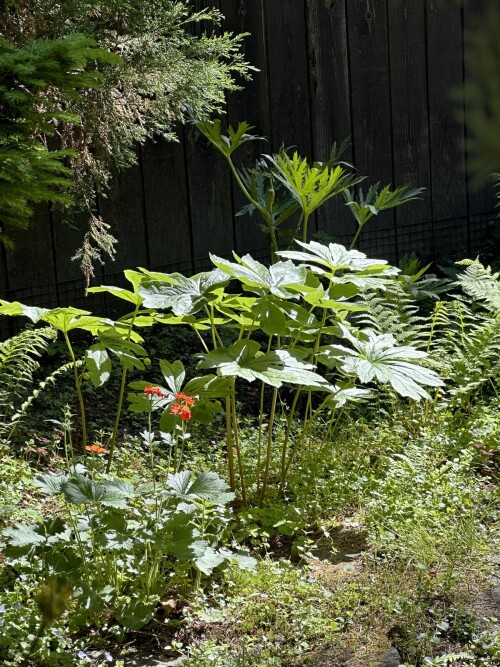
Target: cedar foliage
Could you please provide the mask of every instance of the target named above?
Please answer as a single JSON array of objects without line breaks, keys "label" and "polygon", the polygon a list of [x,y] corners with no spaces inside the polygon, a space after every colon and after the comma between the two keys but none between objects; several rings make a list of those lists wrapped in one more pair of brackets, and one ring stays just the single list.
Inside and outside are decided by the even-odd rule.
[{"label": "cedar foliage", "polygon": [[95,41],[82,35],[77,34],[50,41],[33,40],[20,48],[0,38],[0,213],[1,217],[0,240],[11,248],[12,243],[6,228],[26,228],[32,215],[32,203],[47,201],[71,203],[70,190],[73,186],[72,173],[65,161],[72,153],[67,150],[50,150],[47,145],[46,137],[55,133],[56,124],[69,123],[75,126],[79,123],[78,115],[67,110],[57,103],[54,93],[74,100],[86,90],[96,89],[101,85],[102,77],[95,68],[95,63],[115,59],[108,52],[95,48]]},{"label": "cedar foliage", "polygon": [[95,68],[100,77],[99,87],[88,88],[77,97],[56,86],[45,89],[53,108],[62,109],[80,122],[67,122],[68,118],[52,117],[61,150],[70,151],[68,161],[74,186],[74,197],[80,209],[88,212],[90,227],[78,256],[88,278],[92,277],[92,262],[101,259],[102,251],[112,253],[113,240],[95,208],[97,192],[105,192],[114,171],[137,163],[136,144],[158,136],[174,141],[176,125],[192,113],[202,118],[223,108],[227,92],[238,88],[236,77],[249,77],[252,68],[246,63],[241,51],[242,36],[219,31],[223,16],[215,9],[195,10],[192,3],[169,0],[67,0],[4,0],[5,11],[0,14],[0,35],[14,45],[29,48],[34,40],[58,40],[76,34],[85,35],[108,53],[119,57],[121,63],[96,61]]}]

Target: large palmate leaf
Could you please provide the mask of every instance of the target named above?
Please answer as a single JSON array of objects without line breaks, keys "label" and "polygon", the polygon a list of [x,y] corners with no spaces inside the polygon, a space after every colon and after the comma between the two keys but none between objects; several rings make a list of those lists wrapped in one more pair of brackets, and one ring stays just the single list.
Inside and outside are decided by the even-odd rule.
[{"label": "large palmate leaf", "polygon": [[168,475],[168,483],[172,491],[178,498],[188,501],[197,498],[210,501],[215,504],[225,504],[229,502],[234,498],[234,494],[228,491],[228,485],[216,473],[210,472],[199,473],[193,480],[193,474],[189,471],[183,471],[178,473]]},{"label": "large palmate leaf", "polygon": [[231,262],[212,254],[210,256],[212,263],[232,278],[236,278],[246,286],[259,294],[265,294],[269,292],[283,299],[290,299],[297,298],[298,293],[308,289],[307,284],[308,273],[306,267],[297,267],[291,261],[279,262],[267,267],[255,260],[248,254],[241,258],[233,253],[238,263]]},{"label": "large palmate leaf", "polygon": [[427,354],[410,346],[397,347],[394,337],[389,334],[377,334],[371,330],[367,330],[361,333],[359,338],[355,338],[341,323],[339,327],[345,337],[352,345],[354,349],[350,349],[342,345],[335,344],[322,347],[318,352],[318,360],[328,366],[336,366],[347,375],[357,377],[363,383],[369,383],[375,380],[383,384],[390,384],[399,395],[417,400],[430,397],[421,385],[437,387],[443,385],[442,381],[434,371],[418,365],[408,360],[413,360],[426,358]]},{"label": "large palmate leaf", "polygon": [[229,281],[227,274],[222,271],[216,269],[209,272],[204,272],[188,278],[176,272],[167,276],[168,280],[147,278],[139,285],[138,292],[144,299],[143,304],[145,308],[166,309],[171,309],[175,316],[192,315],[198,311],[215,298],[214,291],[218,288],[226,285]]},{"label": "large palmate leaf", "polygon": [[50,309],[27,306],[18,302],[9,302],[4,300],[0,300],[0,314],[11,316],[24,316],[30,319],[33,323],[37,323],[42,318],[44,314],[48,313]]},{"label": "large palmate leaf", "polygon": [[89,293],[108,293],[120,299],[137,306],[141,305],[143,298],[138,292],[138,286],[144,278],[144,275],[136,271],[129,270],[125,270],[124,274],[127,279],[133,286],[133,292],[124,288],[113,286],[99,286],[86,288]]},{"label": "large palmate leaf", "polygon": [[368,271],[371,273],[391,270],[391,272],[398,271],[388,265],[387,260],[372,259],[368,258],[364,253],[356,250],[348,250],[343,246],[339,244],[331,243],[328,246],[314,241],[308,243],[296,241],[299,245],[303,247],[304,251],[280,251],[278,254],[283,257],[296,260],[304,263],[311,267],[312,270],[318,273],[331,273],[335,274],[337,271],[346,270],[354,272],[364,272]]},{"label": "large palmate leaf", "polygon": [[185,373],[184,366],[180,360],[176,360],[172,363],[170,363],[166,360],[163,359],[159,361],[160,369],[170,390],[175,394],[181,392],[182,387],[185,377]]},{"label": "large palmate leaf", "polygon": [[369,188],[366,195],[360,187],[356,197],[356,193],[349,190],[344,190],[344,197],[359,227],[363,227],[373,216],[384,210],[397,207],[418,198],[425,190],[425,188],[411,188],[407,186],[401,186],[391,190],[390,184],[380,189],[380,183],[376,183]]},{"label": "large palmate leaf", "polygon": [[315,365],[303,361],[303,354],[296,351],[282,350],[275,350],[264,354],[259,351],[260,345],[254,341],[239,341],[230,347],[222,347],[203,355],[203,360],[198,364],[202,368],[217,368],[222,376],[240,377],[250,382],[258,379],[269,385],[276,387],[281,387],[283,383],[299,384],[313,388],[330,390],[330,386],[326,380],[312,370]]}]

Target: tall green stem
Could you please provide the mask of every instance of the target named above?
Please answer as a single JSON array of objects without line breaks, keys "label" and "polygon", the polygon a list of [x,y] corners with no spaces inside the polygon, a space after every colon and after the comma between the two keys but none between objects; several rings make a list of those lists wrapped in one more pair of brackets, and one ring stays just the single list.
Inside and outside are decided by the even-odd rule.
[{"label": "tall green stem", "polygon": [[226,397],[225,404],[226,402],[226,441],[228,461],[229,484],[231,491],[235,492],[236,488],[235,483],[235,478],[232,435],[231,418],[231,404],[230,397]]},{"label": "tall green stem", "polygon": [[84,401],[81,389],[81,382],[78,373],[78,364],[67,332],[63,332],[66,344],[70,354],[72,361],[74,373],[75,385],[78,397],[80,409],[82,437],[84,452],[87,444],[86,414]]},{"label": "tall green stem", "polygon": [[286,458],[289,440],[295,412],[298,400],[302,389],[302,385],[299,385],[296,390],[292,403],[287,421],[287,423],[284,440],[282,447],[281,464],[280,494],[283,493],[286,476]]},{"label": "tall green stem", "polygon": [[233,381],[233,392],[231,398],[232,417],[234,432],[234,445],[236,450],[240,480],[241,488],[241,493],[243,504],[247,505],[246,489],[243,462],[239,439],[238,424],[236,410],[236,399],[234,387],[234,379]]},{"label": "tall green stem", "polygon": [[279,247],[273,223],[272,215],[252,197],[250,193],[245,186],[239,175],[237,170],[234,165],[230,156],[226,156],[231,171],[241,191],[245,197],[254,207],[260,214],[264,220],[267,226],[270,238],[271,252],[271,261],[275,263]]},{"label": "tall green stem", "polygon": [[268,438],[264,478],[262,486],[260,504],[262,505],[265,499],[267,488],[270,470],[271,455],[273,440],[273,431],[276,407],[278,392],[278,388],[274,387],[273,391],[270,415],[268,429]]},{"label": "tall green stem", "polygon": [[303,220],[302,226],[303,224],[302,231],[302,240],[305,244],[307,241],[308,223],[309,217],[309,213],[308,215],[305,211],[304,213]]},{"label": "tall green stem", "polygon": [[358,238],[362,230],[364,225],[358,223],[358,228],[349,247],[349,250],[352,250],[355,246]]},{"label": "tall green stem", "polygon": [[[109,451],[106,472],[109,473],[114,453],[116,442],[123,406],[123,402],[126,384],[127,372],[127,368],[123,366],[120,386],[117,409],[114,425],[109,444]],[[131,337],[133,326],[139,310],[139,304],[137,304],[133,313],[129,329],[126,340],[129,342]]]}]

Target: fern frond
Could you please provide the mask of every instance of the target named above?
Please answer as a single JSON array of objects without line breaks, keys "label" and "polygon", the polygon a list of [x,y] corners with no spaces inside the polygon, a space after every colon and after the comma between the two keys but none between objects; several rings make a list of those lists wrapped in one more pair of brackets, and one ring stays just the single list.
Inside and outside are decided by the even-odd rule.
[{"label": "fern frond", "polygon": [[463,260],[457,263],[466,267],[465,271],[458,276],[458,282],[463,292],[476,301],[480,302],[486,309],[496,315],[500,314],[500,273],[493,273],[491,267],[486,267],[476,260]]},{"label": "fern frond", "polygon": [[[18,410],[13,415],[9,424],[7,425],[10,429],[7,437],[7,441],[11,439],[14,432],[18,425],[26,414],[32,404],[45,389],[50,384],[54,385],[59,376],[73,369],[74,367],[73,360],[59,367],[48,376],[39,382],[38,386],[33,391],[20,406]],[[85,362],[81,359],[76,362],[78,367],[83,366]]]},{"label": "fern frond", "polygon": [[411,345],[418,348],[422,347],[426,344],[429,334],[429,325],[427,319],[419,314],[419,308],[413,296],[404,289],[400,282],[395,281],[383,292],[367,292],[360,295],[364,311],[353,318],[358,326],[367,327],[381,334],[392,334],[399,345]]},{"label": "fern frond", "polygon": [[39,367],[38,359],[46,350],[49,344],[56,338],[57,332],[51,327],[40,329],[27,329],[0,344],[0,434],[5,433],[9,426],[11,417],[17,409],[17,405],[25,398],[28,389],[32,383],[34,373]]}]

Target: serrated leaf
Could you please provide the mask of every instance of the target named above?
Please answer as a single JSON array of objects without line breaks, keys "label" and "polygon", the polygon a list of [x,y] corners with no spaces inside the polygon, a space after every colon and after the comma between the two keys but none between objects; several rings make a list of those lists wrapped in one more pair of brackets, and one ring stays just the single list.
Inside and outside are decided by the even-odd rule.
[{"label": "serrated leaf", "polygon": [[222,555],[211,546],[207,546],[203,554],[199,557],[195,559],[194,563],[198,570],[208,576],[211,575],[214,569],[224,562],[225,559],[223,555]]},{"label": "serrated leaf", "polygon": [[211,472],[201,473],[192,481],[192,473],[188,471],[184,471],[177,473],[168,475],[168,483],[173,493],[178,497],[184,500],[188,501],[193,498],[200,498],[218,504],[224,504],[230,501],[234,498],[234,494],[227,491],[228,487],[225,481],[220,478],[216,473]]},{"label": "serrated leaf", "polygon": [[278,255],[299,261],[312,266],[319,265],[324,268],[333,273],[342,270],[347,270],[355,272],[362,271],[381,271],[390,268],[386,260],[370,259],[362,252],[355,250],[348,250],[343,246],[339,244],[331,243],[328,246],[314,241],[308,243],[296,241],[299,245],[303,247],[304,251],[281,251],[277,253]]},{"label": "serrated leaf", "polygon": [[319,361],[329,366],[336,365],[347,375],[357,377],[363,383],[369,383],[375,381],[384,384],[390,384],[399,395],[417,400],[430,397],[421,385],[437,387],[443,385],[442,381],[434,371],[407,361],[409,359],[423,359],[427,357],[426,353],[409,346],[397,347],[393,336],[389,334],[378,334],[369,330],[360,333],[359,338],[354,337],[347,328],[339,323],[339,328],[343,332],[344,338],[352,344],[355,349],[350,349],[344,346],[336,344],[319,348],[317,356]]},{"label": "serrated leaf", "polygon": [[33,480],[34,485],[48,495],[59,495],[63,490],[63,485],[68,481],[68,476],[66,475],[53,473],[37,474]]}]

